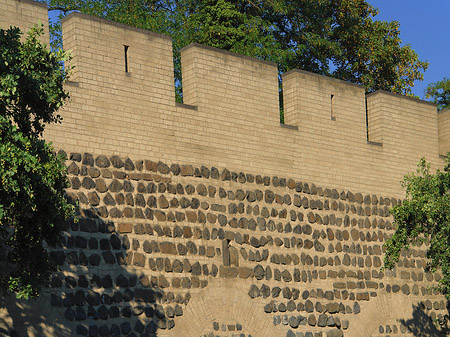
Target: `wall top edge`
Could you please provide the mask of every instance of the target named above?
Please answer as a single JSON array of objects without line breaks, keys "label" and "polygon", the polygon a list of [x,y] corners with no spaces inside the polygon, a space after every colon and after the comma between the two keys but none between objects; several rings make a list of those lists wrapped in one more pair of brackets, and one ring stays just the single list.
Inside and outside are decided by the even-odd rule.
[{"label": "wall top edge", "polygon": [[450,113],[450,109],[446,108],[443,109],[437,112],[440,114],[449,113]]},{"label": "wall top edge", "polygon": [[249,56],[221,49],[204,45],[197,43],[191,43],[181,49],[181,52],[185,51],[192,48],[199,48],[212,51],[223,54],[247,60],[254,62],[256,62],[277,68],[278,67],[276,63],[269,61],[264,60]]},{"label": "wall top edge", "polygon": [[32,0],[17,0],[20,2],[33,5],[39,6],[47,9],[47,5],[44,3]]},{"label": "wall top edge", "polygon": [[435,103],[416,98],[396,93],[394,93],[382,90],[378,90],[374,92],[367,94],[367,97],[375,96],[381,94],[399,98],[406,99],[414,102],[419,103],[430,105],[437,108],[437,104]]},{"label": "wall top edge", "polygon": [[80,17],[89,20],[99,22],[99,23],[117,27],[127,30],[135,31],[141,33],[148,35],[165,39],[172,42],[172,37],[162,34],[153,32],[149,30],[135,27],[129,25],[116,22],[106,19],[97,17],[82,13],[78,12],[73,12],[61,19],[61,23],[63,23],[68,20],[69,20],[73,17]]},{"label": "wall top edge", "polygon": [[344,80],[331,77],[319,74],[304,70],[298,69],[293,69],[281,75],[283,78],[292,74],[298,73],[301,74],[322,79],[328,80],[335,83],[351,86],[360,89],[365,90],[365,88],[363,85],[349,82]]}]

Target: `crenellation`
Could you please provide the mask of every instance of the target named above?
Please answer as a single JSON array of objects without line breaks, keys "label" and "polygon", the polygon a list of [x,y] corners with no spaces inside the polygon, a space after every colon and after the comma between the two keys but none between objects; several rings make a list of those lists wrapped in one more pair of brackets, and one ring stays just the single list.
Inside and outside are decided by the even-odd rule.
[{"label": "crenellation", "polygon": [[[348,124],[353,124],[349,127],[353,130],[365,125],[365,121],[361,113],[364,102],[364,88],[358,85],[296,69],[289,72],[283,75],[283,92],[285,112],[285,123],[300,127],[300,129],[308,127],[308,132],[320,132],[325,128],[329,133],[340,132],[344,133]],[[353,111],[348,110],[348,106],[354,106]],[[338,121],[340,123],[332,123]]]},{"label": "crenellation", "polygon": [[[439,142],[438,137],[438,122],[435,104],[381,91],[376,92],[368,95],[369,139],[381,142],[383,146],[400,156],[406,156],[411,154],[414,150],[420,153],[427,153],[427,157],[437,157],[438,146]],[[371,139],[371,128],[375,129],[373,130],[375,139]],[[419,155],[416,160],[420,159]],[[370,116],[374,116],[373,120]]]},{"label": "crenellation", "polygon": [[[221,121],[225,117],[237,125],[242,124],[246,126],[253,121],[257,120],[259,124],[267,124],[272,125],[279,121],[279,113],[277,89],[278,85],[276,64],[196,44],[191,44],[181,50],[182,64],[183,90],[183,98],[185,103],[197,106],[201,109],[208,109],[212,122],[217,118]],[[226,111],[227,115],[222,114]]]},{"label": "crenellation", "polygon": [[[72,54],[71,64],[74,68],[74,73],[71,80],[83,83],[86,89],[98,91],[98,95],[104,94],[105,99],[111,104],[123,104],[127,101],[118,93],[154,92],[157,99],[156,102],[145,97],[139,97],[142,103],[146,102],[150,103],[167,104],[174,101],[172,51],[171,39],[166,36],[101,19],[92,17],[79,13],[72,13],[62,20],[63,36],[63,45],[66,50],[70,50]],[[124,46],[128,47],[126,52],[127,66],[125,66],[125,53]],[[146,41],[145,45],[141,41]]]}]

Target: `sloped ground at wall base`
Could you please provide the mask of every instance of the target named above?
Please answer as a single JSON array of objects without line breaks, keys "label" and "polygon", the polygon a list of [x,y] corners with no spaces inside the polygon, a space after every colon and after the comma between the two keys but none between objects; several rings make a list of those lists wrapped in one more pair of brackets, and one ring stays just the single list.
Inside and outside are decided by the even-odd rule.
[{"label": "sloped ground at wall base", "polygon": [[50,292],[47,291],[37,299],[33,300],[17,300],[13,295],[9,297],[0,299],[0,336],[10,336],[14,337],[19,336],[35,337],[46,336],[70,336],[72,332],[62,312],[56,310],[51,306],[50,297]]}]

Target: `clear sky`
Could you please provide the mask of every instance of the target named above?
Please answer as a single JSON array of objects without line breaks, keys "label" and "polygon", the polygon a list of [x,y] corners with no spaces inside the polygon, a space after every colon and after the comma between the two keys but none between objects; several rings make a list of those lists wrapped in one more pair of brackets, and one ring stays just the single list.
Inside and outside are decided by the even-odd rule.
[{"label": "clear sky", "polygon": [[379,9],[379,14],[374,18],[381,20],[390,21],[394,20],[399,22],[402,42],[410,45],[418,54],[420,60],[424,60],[429,62],[429,66],[424,75],[424,81],[416,81],[415,85],[412,92],[424,100],[424,91],[429,83],[441,80],[445,77],[450,78],[450,0],[368,0],[369,3]]}]

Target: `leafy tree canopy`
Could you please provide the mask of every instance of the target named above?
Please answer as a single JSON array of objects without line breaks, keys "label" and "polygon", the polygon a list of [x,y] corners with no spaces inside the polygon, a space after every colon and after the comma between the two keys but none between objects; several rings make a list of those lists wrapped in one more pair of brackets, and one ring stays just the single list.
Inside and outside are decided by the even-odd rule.
[{"label": "leafy tree canopy", "polygon": [[63,83],[67,76],[67,70],[63,70],[62,63],[67,57],[63,52],[51,52],[38,40],[44,29],[35,27],[31,31],[25,41],[21,42],[19,29],[13,28],[6,30],[0,29],[0,256],[7,256],[7,262],[1,260],[0,293],[16,292],[17,296],[27,298],[35,296],[48,282],[50,274],[55,268],[51,262],[46,248],[57,244],[64,220],[73,214],[73,206],[68,203],[64,194],[67,183],[63,161],[54,155],[51,148],[41,137],[45,123],[59,122],[62,118],[55,113],[67,98],[67,94],[63,89]]},{"label": "leafy tree canopy", "polygon": [[449,244],[450,236],[450,160],[447,156],[448,163],[443,171],[438,170],[435,174],[430,173],[430,167],[423,158],[420,162],[416,174],[405,175],[403,185],[406,189],[406,198],[402,205],[396,205],[391,209],[396,230],[392,237],[385,242],[386,254],[384,260],[384,267],[391,270],[399,259],[402,249],[407,249],[413,245],[421,246],[426,243],[426,255],[429,261],[425,269],[431,272],[441,269],[443,277],[438,283],[438,289],[450,300],[450,248]]},{"label": "leafy tree canopy", "polygon": [[438,109],[441,110],[445,108],[450,108],[450,78],[444,78],[443,80],[433,83],[428,86],[426,90],[426,98],[431,98],[433,102],[438,103]]},{"label": "leafy tree canopy", "polygon": [[[418,56],[409,45],[401,46],[399,22],[373,21],[378,11],[365,0],[202,0],[51,0],[41,0],[49,5],[49,9],[58,9],[66,13],[74,10],[161,33],[170,35],[174,38],[175,79],[181,81],[179,55],[180,48],[194,42],[276,62],[282,72],[297,68],[339,78],[364,85],[369,92],[381,89],[398,93],[410,94],[415,80],[421,80],[428,64],[419,60]],[[53,30],[59,32],[60,28],[57,23]]]}]

